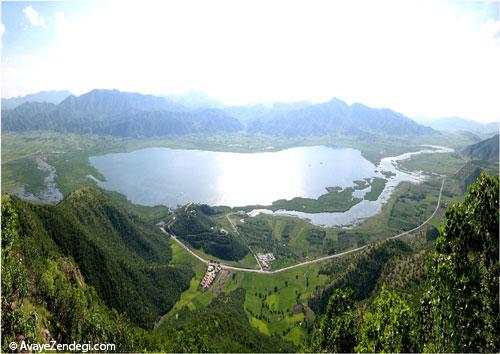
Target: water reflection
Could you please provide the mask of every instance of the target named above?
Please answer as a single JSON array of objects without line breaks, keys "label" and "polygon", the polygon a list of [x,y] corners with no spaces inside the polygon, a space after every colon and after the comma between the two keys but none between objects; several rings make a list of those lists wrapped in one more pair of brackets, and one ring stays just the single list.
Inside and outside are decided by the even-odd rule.
[{"label": "water reflection", "polygon": [[[397,185],[403,181],[419,182],[425,178],[419,173],[407,173],[396,168],[397,161],[409,158],[415,154],[453,152],[448,147],[428,146],[420,151],[383,159],[377,167],[361,156],[358,150],[347,148],[334,148],[323,146],[293,148],[276,152],[254,153],[237,153],[159,148],[148,148],[126,153],[109,154],[90,158],[90,162],[105,176],[106,181],[98,183],[101,187],[119,192],[135,203],[145,205],[166,205],[173,208],[192,202],[213,205],[243,206],[248,205],[270,205],[274,200],[301,197],[316,198],[325,193],[325,188],[331,186],[349,187],[355,185],[353,181],[382,176],[381,171],[393,172],[377,201],[368,201],[364,200],[345,212],[335,213],[316,213],[310,214],[297,211],[280,210],[275,212],[268,210],[257,209],[248,214],[253,216],[263,213],[294,216],[310,220],[314,224],[325,226],[350,225],[378,213],[389,198]],[[355,196],[362,198],[370,188],[353,192]]]},{"label": "water reflection", "polygon": [[407,181],[417,183],[423,181],[425,178],[421,172],[409,173],[401,171],[397,168],[397,162],[419,154],[438,153],[449,153],[454,151],[453,149],[446,147],[430,145],[424,145],[425,148],[416,152],[407,153],[394,157],[389,157],[382,159],[377,169],[379,171],[385,171],[392,172],[394,175],[390,177],[384,189],[376,201],[370,201],[364,200],[345,212],[329,213],[306,213],[297,211],[279,210],[274,212],[270,210],[262,209],[256,209],[247,214],[251,216],[255,216],[261,213],[276,215],[297,217],[308,220],[315,225],[324,226],[349,226],[375,215],[381,211],[382,207],[388,200],[396,187],[400,182]]},{"label": "water reflection", "polygon": [[233,206],[256,205],[267,205],[278,199],[290,199],[296,197],[305,197],[316,198],[325,193],[328,186],[348,187],[354,185],[353,181],[376,175],[374,165],[362,157],[358,150],[347,148],[340,149],[323,146],[293,148],[276,152],[254,153],[236,153],[158,148],[149,148],[126,153],[110,154],[90,158],[90,162],[105,176],[106,181],[98,184],[104,188],[117,191],[126,195],[132,202],[145,205],[153,205],[162,204],[173,207],[191,202]]}]

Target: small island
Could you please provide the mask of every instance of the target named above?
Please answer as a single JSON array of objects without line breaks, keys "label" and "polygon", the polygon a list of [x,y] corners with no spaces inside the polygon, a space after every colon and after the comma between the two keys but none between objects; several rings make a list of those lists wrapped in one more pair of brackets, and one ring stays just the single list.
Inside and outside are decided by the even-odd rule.
[{"label": "small island", "polygon": [[312,198],[297,197],[289,200],[285,199],[276,200],[270,205],[259,205],[247,206],[239,208],[235,208],[235,210],[239,210],[250,211],[254,209],[266,209],[274,211],[281,210],[290,210],[299,211],[307,213],[336,212],[345,212],[363,200],[352,195],[356,188],[350,187],[343,189],[337,186],[338,187],[327,187],[328,192],[320,196],[316,199]]}]

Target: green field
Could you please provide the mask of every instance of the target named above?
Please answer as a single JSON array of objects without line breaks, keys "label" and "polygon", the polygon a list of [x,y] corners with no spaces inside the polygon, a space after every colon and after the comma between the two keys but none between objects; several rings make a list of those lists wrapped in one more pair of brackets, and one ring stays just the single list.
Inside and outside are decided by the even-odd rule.
[{"label": "green field", "polygon": [[[220,290],[227,293],[241,287],[246,290],[245,309],[251,324],[265,334],[276,334],[282,336],[296,344],[303,342],[307,334],[307,328],[306,323],[311,323],[314,314],[307,308],[307,300],[313,293],[317,287],[323,285],[328,277],[317,273],[322,265],[314,264],[271,275],[242,272],[233,272],[225,278]],[[193,265],[196,273],[195,277],[191,281],[190,288],[182,293],[181,297],[174,307],[166,316],[173,316],[184,307],[192,309],[208,305],[214,296],[220,279],[216,279],[211,288],[205,291],[201,290],[199,286],[202,277],[206,269],[204,264],[198,261],[175,243],[171,242],[173,253],[173,263],[188,263]],[[301,304],[305,305],[305,310],[296,314],[292,313],[293,307]]]},{"label": "green field", "polygon": [[168,316],[175,316],[176,313],[185,306],[192,310],[200,306],[206,306],[212,299],[214,295],[213,286],[205,292],[200,289],[200,283],[207,269],[206,265],[198,260],[187,252],[174,241],[170,240],[170,244],[172,248],[172,264],[190,264],[196,275],[191,279],[190,286],[187,290],[183,292],[179,300],[171,310],[160,319],[156,325],[157,328]]},{"label": "green field", "polygon": [[[281,216],[274,216],[261,214],[253,218],[245,217],[232,216],[233,222],[239,228],[244,239],[249,242],[253,241],[253,237],[265,235],[266,239],[263,243],[260,239],[255,239],[255,247],[260,252],[266,252],[278,250],[284,245],[293,255],[293,259],[305,260],[315,258],[321,255],[327,254],[329,250],[324,247],[329,244],[328,240],[336,240],[336,231],[331,228],[324,228],[313,225],[303,219]],[[289,262],[283,261],[277,256],[277,260],[273,264],[273,268],[276,269],[289,264]],[[256,225],[257,229],[256,236],[246,230],[246,225]],[[268,244],[267,248],[261,246]]]},{"label": "green field", "polygon": [[467,160],[457,153],[438,153],[436,154],[423,154],[412,156],[410,159],[399,161],[397,166],[403,170],[416,171],[422,171],[427,174],[432,175],[432,174],[449,175],[454,173],[464,165]]},{"label": "green field", "polygon": [[365,194],[364,199],[370,201],[376,201],[384,189],[387,182],[387,180],[386,179],[375,177],[371,183],[371,190]]}]

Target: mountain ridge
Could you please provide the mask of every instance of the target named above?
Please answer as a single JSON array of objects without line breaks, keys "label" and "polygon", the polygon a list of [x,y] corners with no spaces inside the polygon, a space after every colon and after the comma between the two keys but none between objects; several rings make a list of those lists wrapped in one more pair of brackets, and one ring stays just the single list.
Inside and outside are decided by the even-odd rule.
[{"label": "mountain ridge", "polygon": [[[387,108],[372,108],[360,103],[348,104],[335,97],[326,102],[314,104],[306,101],[286,103],[260,104],[241,107],[229,107],[207,104],[186,101],[188,106],[181,105],[181,99],[171,99],[167,97],[148,95],[132,92],[124,92],[114,89],[95,89],[79,96],[70,95],[57,105],[50,106],[27,102],[13,109],[2,110],[2,128],[9,131],[51,130],[64,132],[87,133],[128,137],[148,137],[205,133],[233,133],[243,131],[252,134],[287,135],[291,136],[310,135],[344,134],[354,136],[371,136],[376,134],[406,136],[439,134],[431,128],[425,127],[413,121],[402,114]],[[200,100],[210,101],[203,95]]]},{"label": "mountain ridge", "polygon": [[490,138],[483,140],[475,144],[468,146],[462,150],[462,154],[463,154],[473,160],[476,160],[490,162],[499,162],[499,136],[498,134]]},{"label": "mountain ridge", "polygon": [[49,91],[42,91],[22,96],[13,97],[9,98],[2,98],[1,101],[2,109],[13,109],[22,104],[26,102],[37,102],[41,103],[43,102],[57,104],[61,102],[66,98],[73,94],[66,90],[51,90]]},{"label": "mountain ridge", "polygon": [[441,117],[443,118],[429,119],[413,119],[421,124],[425,125],[437,130],[444,131],[465,131],[478,134],[487,134],[494,133],[499,131],[499,126],[500,122],[483,123],[469,119],[458,117]]},{"label": "mountain ridge", "polygon": [[266,133],[276,135],[322,135],[326,133],[342,133],[350,135],[358,135],[364,133],[379,133],[401,135],[419,135],[436,133],[432,128],[424,127],[401,114],[386,108],[379,109],[356,103],[350,105],[337,98],[333,98],[329,101],[310,106],[283,114],[266,121],[261,119],[253,122],[249,127],[249,131],[256,133]]}]

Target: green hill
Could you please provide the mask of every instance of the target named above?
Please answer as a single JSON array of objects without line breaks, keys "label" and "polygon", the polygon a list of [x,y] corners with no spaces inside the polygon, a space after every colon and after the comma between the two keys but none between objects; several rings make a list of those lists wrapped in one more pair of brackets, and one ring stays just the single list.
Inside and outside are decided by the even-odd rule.
[{"label": "green hill", "polygon": [[243,307],[245,300],[245,290],[240,288],[228,294],[222,293],[207,306],[190,312],[186,307],[176,318],[164,323],[153,332],[153,336],[162,344],[158,346],[173,352],[231,352],[235,353],[248,352],[295,352],[296,348],[292,344],[277,337],[264,335],[250,325]]},{"label": "green hill", "polygon": [[463,155],[473,160],[476,160],[490,162],[499,162],[499,136],[498,134],[488,139],[484,140],[472,145],[468,146],[462,150]]},{"label": "green hill", "polygon": [[48,232],[44,228],[41,220],[33,209],[33,206],[3,194],[2,199],[2,251],[1,255],[2,271],[1,285],[2,289],[2,352],[13,352],[8,344],[21,338],[32,343],[48,343],[51,339],[61,343],[70,343],[74,341],[80,343],[95,343],[104,342],[115,343],[118,351],[124,352],[134,350],[141,341],[141,330],[132,326],[129,319],[106,306],[95,290],[82,275],[74,259],[63,254]]},{"label": "green hill", "polygon": [[240,239],[228,233],[228,230],[222,229],[209,217],[217,213],[215,209],[205,205],[189,204],[191,205],[179,208],[175,212],[175,220],[170,227],[170,231],[196,249],[203,249],[204,252],[225,260],[232,260],[236,261],[242,259],[249,252],[247,248]]},{"label": "green hill", "polygon": [[[498,334],[500,327],[499,317],[498,264],[498,207],[498,176],[491,177],[483,172],[469,188],[465,200],[449,207],[445,214],[446,220],[438,232],[431,228],[421,237],[412,237],[407,240],[414,252],[407,252],[400,241],[387,241],[363,251],[344,269],[335,265],[325,269],[333,278],[332,283],[323,291],[320,312],[324,314],[317,322],[305,351],[314,352],[498,352],[500,345]],[[435,239],[433,248],[424,247]]]},{"label": "green hill", "polygon": [[[13,197],[6,197],[19,218],[18,231],[21,236],[23,258],[28,262],[36,256],[44,258],[55,259],[68,256],[80,270],[84,279],[96,289],[97,294],[107,306],[127,315],[133,322],[141,326],[149,327],[175,304],[183,290],[187,289],[194,273],[189,268],[169,265],[171,257],[171,250],[166,236],[160,233],[158,229],[148,225],[115,204],[100,190],[88,188],[73,192],[56,206],[45,206],[30,204]],[[42,276],[36,271],[34,275]]]},{"label": "green hill", "polygon": [[45,206],[35,205],[7,195],[2,195],[2,351],[11,352],[9,344],[22,338],[31,343],[47,343],[52,340],[62,343],[115,343],[117,352],[195,352],[199,351],[222,352],[294,352],[296,347],[280,338],[264,335],[250,325],[244,310],[245,290],[239,289],[229,294],[220,294],[206,307],[193,311],[185,309],[155,330],[141,328],[136,325],[148,326],[178,300],[180,292],[186,289],[193,274],[192,270],[183,266],[171,267],[171,251],[166,236],[125,211],[122,200],[118,205],[101,191],[94,189],[83,189],[73,193],[57,206]]}]

